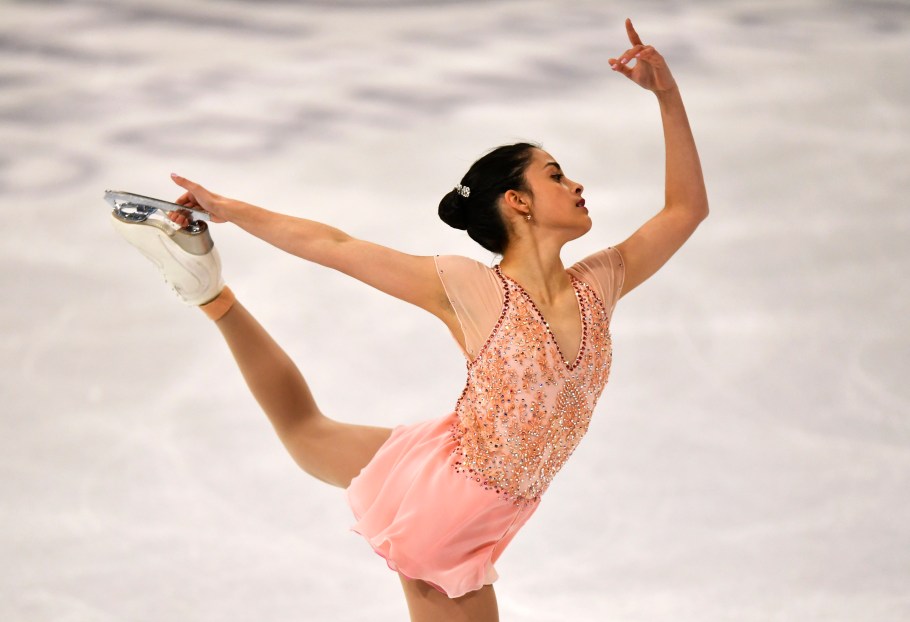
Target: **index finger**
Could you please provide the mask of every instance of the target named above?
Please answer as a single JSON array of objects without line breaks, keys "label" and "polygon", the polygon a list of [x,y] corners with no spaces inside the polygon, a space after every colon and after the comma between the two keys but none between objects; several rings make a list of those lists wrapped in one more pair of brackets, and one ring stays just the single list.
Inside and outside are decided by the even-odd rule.
[{"label": "index finger", "polygon": [[633,26],[630,18],[627,18],[625,23],[627,32],[630,42],[634,45],[643,45],[643,44],[639,36],[635,30]]},{"label": "index finger", "polygon": [[173,202],[180,205],[184,205],[190,202],[191,196],[191,192],[185,192]]}]

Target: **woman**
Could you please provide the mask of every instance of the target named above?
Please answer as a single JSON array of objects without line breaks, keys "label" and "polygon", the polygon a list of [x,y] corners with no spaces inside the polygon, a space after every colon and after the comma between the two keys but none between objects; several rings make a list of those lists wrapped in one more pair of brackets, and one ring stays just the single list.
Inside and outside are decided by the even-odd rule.
[{"label": "woman", "polygon": [[217,255],[211,247],[182,250],[178,239],[189,230],[187,214],[174,213],[166,226],[115,219],[118,228],[158,264],[181,295],[215,319],[250,388],[292,456],[303,469],[322,480],[346,489],[358,530],[401,576],[412,620],[498,620],[492,564],[536,508],[547,485],[581,440],[608,375],[611,356],[609,322],[616,301],[655,273],[685,241],[709,212],[699,161],[679,90],[662,56],[653,47],[643,45],[629,19],[625,24],[632,47],[610,62],[612,69],[658,96],[666,144],[666,191],[664,208],[626,240],[565,269],[559,255],[564,244],[585,234],[591,226],[582,185],[566,177],[556,160],[543,149],[524,143],[498,148],[478,160],[439,205],[440,217],[503,258],[494,269],[460,256],[415,257],[360,240],[322,223],[285,216],[221,196],[175,174],[174,181],[186,190],[176,203],[210,213],[213,222],[230,222],[285,251],[345,273],[434,314],[446,324],[467,357],[468,381],[453,413],[439,419],[393,429],[339,423],[320,412],[299,370],[222,283]]}]

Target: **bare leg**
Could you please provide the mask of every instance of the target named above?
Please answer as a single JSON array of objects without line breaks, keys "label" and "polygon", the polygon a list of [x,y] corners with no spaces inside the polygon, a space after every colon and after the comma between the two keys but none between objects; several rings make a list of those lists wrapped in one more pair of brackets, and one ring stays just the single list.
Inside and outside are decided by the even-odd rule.
[{"label": "bare leg", "polygon": [[480,589],[454,599],[448,597],[425,582],[417,580],[412,580],[400,575],[408,605],[411,622],[499,622],[498,607],[494,590],[492,585],[485,585]]},{"label": "bare leg", "polygon": [[227,343],[249,388],[268,417],[282,442],[295,461],[307,472],[321,480],[345,489],[391,434],[391,429],[341,423],[328,418],[319,409],[302,374],[286,354],[256,320],[239,302],[235,303],[216,323]]},{"label": "bare leg", "polygon": [[[346,488],[391,434],[391,429],[340,423],[326,417],[319,409],[301,373],[286,354],[247,310],[237,301],[216,323],[227,343],[249,387],[291,455],[304,470],[322,480]],[[425,582],[401,578],[412,622],[499,622],[498,608],[493,585],[488,586],[452,600]]]}]

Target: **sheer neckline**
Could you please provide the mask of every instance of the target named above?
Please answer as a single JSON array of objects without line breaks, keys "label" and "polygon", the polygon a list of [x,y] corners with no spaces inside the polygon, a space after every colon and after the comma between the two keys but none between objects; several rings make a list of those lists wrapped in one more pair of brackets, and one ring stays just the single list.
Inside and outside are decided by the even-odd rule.
[{"label": "sheer neckline", "polygon": [[513,278],[502,272],[501,267],[498,263],[494,268],[498,275],[515,286],[522,294],[530,304],[539,318],[543,323],[547,332],[553,340],[560,357],[568,370],[573,371],[581,361],[586,346],[587,326],[583,305],[583,299],[579,291],[579,280],[567,270],[566,273],[570,279],[576,299],[580,324],[580,336],[575,359],[572,363],[566,358],[555,334],[552,330],[549,323],[527,290]]}]

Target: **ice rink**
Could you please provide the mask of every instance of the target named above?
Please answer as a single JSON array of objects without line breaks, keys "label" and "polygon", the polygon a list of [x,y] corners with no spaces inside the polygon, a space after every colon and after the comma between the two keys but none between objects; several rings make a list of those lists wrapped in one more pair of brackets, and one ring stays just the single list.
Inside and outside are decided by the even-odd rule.
[{"label": "ice rink", "polygon": [[[213,325],[170,293],[153,266],[114,234],[102,195],[109,188],[174,199],[173,171],[229,196],[334,225],[352,234],[414,254],[463,254],[492,265],[498,259],[437,219],[436,206],[478,156],[496,145],[527,139],[541,143],[584,188],[595,229],[564,250],[565,264],[624,239],[663,205],[663,144],[656,98],[610,70],[606,59],[628,48],[622,19],[632,17],[643,39],[665,55],[682,90],[706,175],[712,215],[660,274],[619,302],[613,321],[614,368],[588,435],[497,566],[501,618],[511,622],[897,622],[910,620],[910,7],[906,0],[697,1],[685,2],[364,0],[312,1],[85,0],[0,2],[0,136],[2,429],[0,440],[0,618],[5,622],[404,621],[407,609],[396,577],[355,533],[343,493],[306,476],[290,460],[252,399]],[[444,325],[428,314],[333,272],[282,253],[229,224],[213,231],[231,287],[299,363],[324,410],[335,418],[390,427],[451,412],[464,383],[464,360]]]}]

